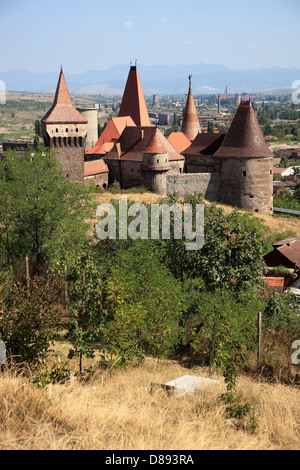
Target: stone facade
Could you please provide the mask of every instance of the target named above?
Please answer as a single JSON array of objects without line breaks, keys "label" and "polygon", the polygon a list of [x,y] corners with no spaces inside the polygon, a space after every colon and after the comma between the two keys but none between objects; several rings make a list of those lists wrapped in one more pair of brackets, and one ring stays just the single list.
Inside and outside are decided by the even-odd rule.
[{"label": "stone facade", "polygon": [[257,212],[273,214],[273,158],[245,158],[241,159],[233,158],[222,158],[220,166],[220,199],[223,203]]},{"label": "stone facade", "polygon": [[85,151],[86,129],[85,124],[47,124],[43,123],[43,136],[45,145],[49,146],[51,151],[53,152],[62,166],[63,173],[68,178],[80,183],[84,183],[84,155]]},{"label": "stone facade", "polygon": [[182,196],[186,194],[190,194],[196,192],[201,193],[206,200],[210,201],[215,202],[219,201],[219,173],[203,173],[199,174],[193,174],[167,175],[166,178],[166,184],[167,194],[172,194],[176,193]]}]

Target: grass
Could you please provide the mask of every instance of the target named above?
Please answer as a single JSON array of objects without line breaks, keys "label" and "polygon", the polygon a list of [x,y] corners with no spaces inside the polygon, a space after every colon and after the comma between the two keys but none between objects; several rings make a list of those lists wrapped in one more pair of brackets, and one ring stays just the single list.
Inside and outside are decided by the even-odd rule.
[{"label": "grass", "polygon": [[19,377],[11,372],[2,375],[0,379],[0,449],[5,450],[187,450],[297,450],[300,444],[300,426],[299,389],[284,386],[259,383],[250,378],[242,377],[239,382],[238,391],[244,399],[252,401],[258,427],[256,433],[250,433],[241,429],[237,430],[227,425],[224,403],[219,400],[220,394],[226,390],[221,378],[214,373],[213,378],[220,379],[220,385],[208,388],[197,394],[181,397],[169,395],[159,388],[150,393],[151,382],[164,383],[182,375],[208,376],[208,370],[198,367],[187,370],[175,361],[162,361],[158,367],[152,359],[148,358],[143,366],[122,372],[114,372],[111,378],[107,372],[99,370],[89,382],[76,382],[62,385],[56,384],[50,389],[38,389],[24,378]]}]

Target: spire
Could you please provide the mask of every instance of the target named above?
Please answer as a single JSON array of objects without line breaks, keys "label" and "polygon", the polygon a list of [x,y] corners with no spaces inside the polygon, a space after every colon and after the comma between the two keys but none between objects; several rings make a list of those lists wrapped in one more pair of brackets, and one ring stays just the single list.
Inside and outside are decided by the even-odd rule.
[{"label": "spire", "polygon": [[118,116],[121,117],[127,116],[131,116],[137,127],[138,126],[151,126],[149,117],[143,92],[140,81],[139,75],[137,70],[136,61],[135,62],[135,66],[131,65],[122,100]]},{"label": "spire", "polygon": [[52,123],[66,123],[70,122],[77,123],[86,123],[88,122],[76,109],[73,105],[71,99],[65,78],[63,71],[62,66],[61,67],[60,74],[53,103],[52,107],[49,110],[43,118],[41,122]]},{"label": "spire", "polygon": [[143,153],[150,154],[158,154],[167,153],[167,151],[160,138],[159,137],[158,129],[156,126],[153,136],[150,141]]},{"label": "spire", "polygon": [[182,131],[191,142],[197,135],[201,130],[194,100],[192,92],[191,81],[192,75],[189,75],[189,88],[183,120],[182,127]]},{"label": "spire", "polygon": [[273,155],[266,144],[257,119],[250,100],[248,101],[241,101],[230,127],[220,148],[215,154],[216,157],[246,157],[269,157]]}]

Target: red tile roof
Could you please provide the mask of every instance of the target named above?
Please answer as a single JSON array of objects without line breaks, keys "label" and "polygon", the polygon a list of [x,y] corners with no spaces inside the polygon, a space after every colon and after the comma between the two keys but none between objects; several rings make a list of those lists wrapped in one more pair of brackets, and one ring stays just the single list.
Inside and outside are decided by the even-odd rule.
[{"label": "red tile roof", "polygon": [[84,162],[84,176],[90,176],[99,174],[104,173],[108,173],[109,171],[108,167],[102,159],[98,159],[100,160],[88,161]]},{"label": "red tile roof", "polygon": [[147,147],[145,148],[144,153],[150,154],[154,154],[167,153],[167,151],[163,143],[158,134],[157,127],[156,130]]},{"label": "red tile roof", "polygon": [[50,123],[86,123],[88,122],[77,110],[73,105],[70,96],[68,89],[63,71],[61,70],[56,91],[52,107],[49,110],[43,118],[41,122]]},{"label": "red tile roof", "polygon": [[106,153],[112,149],[113,143],[117,141],[125,128],[125,127],[130,126],[135,126],[134,122],[130,116],[126,116],[124,117],[120,117],[112,118],[108,123],[95,145],[86,153],[89,154],[98,154],[102,155]]},{"label": "red tile roof", "polygon": [[187,149],[191,144],[191,142],[186,136],[183,132],[172,132],[167,139],[179,154],[180,153]]},{"label": "red tile roof", "polygon": [[257,157],[272,157],[273,153],[269,149],[266,144],[256,116],[250,101],[242,101],[239,106],[222,145],[215,155],[217,157],[256,158]]},{"label": "red tile roof", "polygon": [[128,126],[124,130],[115,146],[119,146],[119,151],[114,147],[105,157],[105,159],[118,159],[132,161],[143,161],[143,154],[149,145],[155,133],[157,133],[157,137],[168,154],[169,161],[179,161],[184,160],[184,157],[177,152],[164,136],[160,130],[152,126],[138,127],[133,127]]},{"label": "red tile roof", "polygon": [[133,119],[134,123],[138,126],[151,126],[149,117],[143,92],[138,72],[136,66],[131,66],[128,77],[123,96],[118,116],[120,117],[129,116]]}]

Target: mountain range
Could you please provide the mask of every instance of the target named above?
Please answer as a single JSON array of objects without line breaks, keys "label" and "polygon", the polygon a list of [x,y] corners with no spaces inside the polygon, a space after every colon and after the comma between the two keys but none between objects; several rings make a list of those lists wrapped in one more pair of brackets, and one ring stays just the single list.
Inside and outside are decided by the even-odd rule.
[{"label": "mountain range", "polygon": [[[291,90],[293,81],[300,80],[300,68],[285,68],[277,67],[245,70],[231,69],[219,64],[206,64],[169,66],[159,65],[150,66],[138,64],[138,70],[145,96],[159,93],[159,95],[182,94],[187,93],[188,87],[188,75],[192,73],[192,84],[194,96],[201,94],[210,94],[223,93],[227,85],[229,93],[247,93],[268,92],[276,90]],[[64,70],[70,93],[91,94],[123,95],[129,69],[129,65],[117,65],[102,71],[89,70],[85,72],[70,74]],[[5,81],[6,91],[51,92],[55,90],[59,74],[59,70],[55,73],[38,73],[21,70],[11,70],[0,73],[0,80]]]}]

